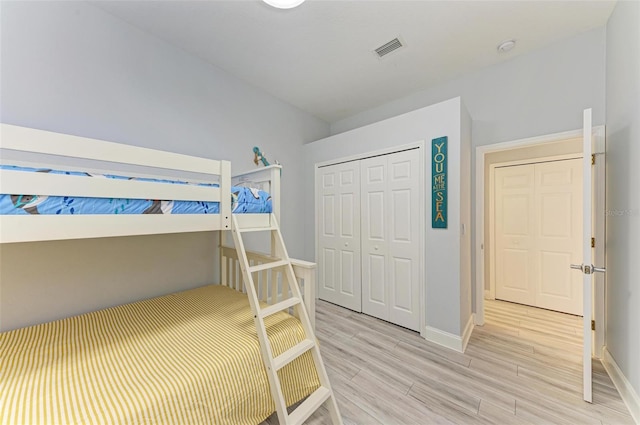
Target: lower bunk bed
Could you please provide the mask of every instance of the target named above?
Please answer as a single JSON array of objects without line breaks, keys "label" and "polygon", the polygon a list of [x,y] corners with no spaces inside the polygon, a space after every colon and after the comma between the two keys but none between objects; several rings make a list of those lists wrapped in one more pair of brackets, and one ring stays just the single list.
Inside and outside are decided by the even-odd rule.
[{"label": "lower bunk bed", "polygon": [[[253,316],[246,294],[222,285],[212,285],[120,306],[0,334],[0,357],[2,364],[0,399],[0,424],[176,424],[199,423],[228,424],[257,424],[267,418],[275,409],[262,359]],[[278,371],[287,405],[298,402],[313,392],[320,384],[308,352]],[[284,311],[268,317],[265,322],[274,355],[279,355],[304,339],[304,332],[299,320]]]}]

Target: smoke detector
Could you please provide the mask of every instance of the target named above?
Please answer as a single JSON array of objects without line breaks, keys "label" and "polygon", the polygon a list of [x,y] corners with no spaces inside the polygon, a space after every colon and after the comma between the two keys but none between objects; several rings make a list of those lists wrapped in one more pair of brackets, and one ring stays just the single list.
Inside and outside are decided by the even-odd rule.
[{"label": "smoke detector", "polygon": [[512,39],[511,40],[507,40],[501,43],[497,46],[497,51],[500,53],[506,53],[510,51],[515,47],[516,41]]}]

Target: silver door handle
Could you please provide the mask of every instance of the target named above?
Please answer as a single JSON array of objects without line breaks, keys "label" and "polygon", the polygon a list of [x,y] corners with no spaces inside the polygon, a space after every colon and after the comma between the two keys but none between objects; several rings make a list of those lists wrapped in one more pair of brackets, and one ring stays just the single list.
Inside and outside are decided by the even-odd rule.
[{"label": "silver door handle", "polygon": [[571,264],[570,267],[572,269],[577,269],[583,271],[584,274],[591,274],[597,272],[601,273],[605,273],[606,269],[604,268],[596,267],[592,265],[583,265]]}]

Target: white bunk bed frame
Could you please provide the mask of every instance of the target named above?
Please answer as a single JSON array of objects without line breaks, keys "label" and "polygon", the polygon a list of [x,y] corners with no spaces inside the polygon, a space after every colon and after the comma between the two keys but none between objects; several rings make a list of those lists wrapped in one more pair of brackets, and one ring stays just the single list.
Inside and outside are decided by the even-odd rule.
[{"label": "white bunk bed frame", "polygon": [[[224,247],[220,242],[220,260],[221,284],[248,294],[272,395],[281,425],[300,425],[323,404],[327,404],[333,425],[342,424],[335,396],[331,388],[314,332],[315,306],[315,264],[291,259],[287,253],[279,227],[280,199],[280,166],[273,166],[231,177],[230,162],[202,158],[9,125],[0,124],[0,148],[26,155],[47,155],[70,158],[82,162],[100,161],[124,166],[153,167],[153,172],[124,172],[92,167],[59,165],[54,159],[47,161],[11,161],[13,165],[80,171],[165,179],[174,177],[175,172],[206,177],[186,178],[190,181],[210,183],[217,179],[220,187],[171,184],[156,182],[100,178],[47,173],[32,173],[14,170],[0,170],[0,193],[8,194],[200,201],[218,202],[220,214],[80,215],[0,215],[0,243],[10,243],[205,231],[231,231],[235,248]],[[277,370],[310,351],[321,385],[292,412],[288,413]],[[305,336],[301,342],[276,357],[271,350],[265,323],[267,317],[282,311],[293,312],[300,320]],[[231,214],[231,180],[239,184],[251,183],[268,190],[272,198],[273,213],[269,214]],[[269,254],[250,252],[245,249],[241,233],[267,230],[271,236],[271,249]],[[164,170],[165,174],[158,176],[156,169]],[[300,290],[300,280],[304,285],[304,290]]]},{"label": "white bunk bed frame", "polygon": [[[167,178],[160,170],[204,175],[198,180],[219,183],[219,187],[168,184],[133,180],[120,180],[45,173],[31,173],[9,170],[0,170],[0,193],[142,199],[157,199],[219,202],[220,214],[188,214],[178,215],[166,214],[126,215],[0,215],[0,244],[13,243],[190,232],[232,230],[230,193],[232,184],[253,186],[264,190],[271,194],[273,213],[278,220],[280,216],[280,165],[259,168],[232,177],[230,161],[216,160],[28,128],[0,123],[0,149],[24,153],[51,156],[50,162],[38,160],[10,160],[6,162],[13,165],[157,178]],[[312,323],[315,317],[315,263],[292,259],[296,277],[304,284],[304,300]],[[229,272],[240,268],[235,248],[221,247],[221,269],[221,283],[246,293],[240,274]],[[270,226],[269,214],[237,214],[240,227],[266,228]],[[61,165],[55,161],[56,156],[86,161],[101,161],[98,166]],[[110,164],[123,164],[127,166],[151,167],[135,173],[109,170]],[[253,252],[246,253],[258,265],[269,258],[265,254]],[[276,302],[278,297],[264,295],[264,302]],[[6,161],[0,156],[0,164]]]}]

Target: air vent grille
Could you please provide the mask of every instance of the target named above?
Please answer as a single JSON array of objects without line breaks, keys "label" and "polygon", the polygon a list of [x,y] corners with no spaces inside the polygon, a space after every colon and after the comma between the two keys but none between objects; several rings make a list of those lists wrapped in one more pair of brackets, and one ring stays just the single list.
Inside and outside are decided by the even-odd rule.
[{"label": "air vent grille", "polygon": [[375,49],[375,53],[381,58],[398,49],[402,47],[403,47],[403,45],[399,38],[396,38]]}]

